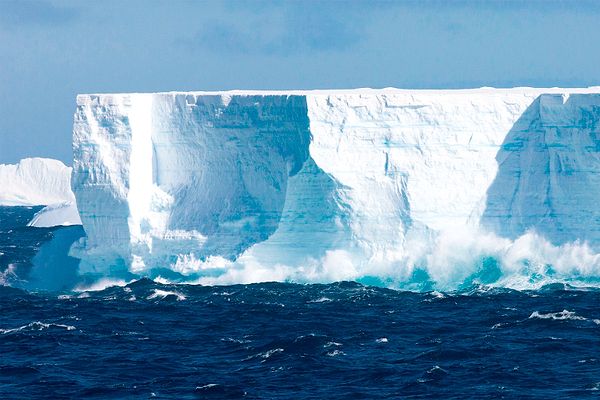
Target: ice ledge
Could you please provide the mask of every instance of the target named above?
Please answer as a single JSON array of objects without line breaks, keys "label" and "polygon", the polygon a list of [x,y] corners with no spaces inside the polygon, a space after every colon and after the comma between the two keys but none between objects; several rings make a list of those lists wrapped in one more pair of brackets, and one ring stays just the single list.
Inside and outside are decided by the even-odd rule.
[{"label": "ice ledge", "polygon": [[486,87],[463,89],[401,89],[392,87],[379,89],[369,88],[341,89],[325,89],[303,90],[292,89],[288,90],[234,90],[212,91],[175,91],[142,93],[138,92],[126,93],[101,93],[79,94],[77,98],[77,105],[85,105],[96,99],[101,99],[110,103],[110,99],[114,97],[118,98],[129,95],[180,95],[185,94],[197,96],[288,96],[326,96],[349,95],[367,95],[371,96],[386,95],[409,95],[414,94],[438,96],[469,95],[479,94],[488,95],[502,95],[513,93],[528,95],[555,94],[583,94],[600,93],[600,86],[592,86],[585,88],[562,88],[558,87],[546,88],[523,87],[503,88]]}]

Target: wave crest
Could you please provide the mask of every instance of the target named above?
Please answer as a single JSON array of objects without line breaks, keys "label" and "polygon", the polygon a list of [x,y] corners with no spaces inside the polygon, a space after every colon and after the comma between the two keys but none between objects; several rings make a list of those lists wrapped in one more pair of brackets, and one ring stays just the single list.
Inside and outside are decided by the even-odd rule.
[{"label": "wave crest", "polygon": [[482,285],[520,290],[535,290],[552,283],[566,283],[573,286],[600,286],[600,255],[585,242],[576,241],[560,245],[554,245],[532,230],[513,240],[499,237],[491,233],[474,230],[465,229],[444,232],[431,240],[426,240],[422,237],[407,241],[403,250],[395,254],[373,254],[368,257],[355,249],[350,250],[340,249],[327,251],[320,259],[308,258],[297,266],[261,261],[248,252],[234,262],[215,257],[203,261],[179,258],[177,269],[188,277],[182,279],[205,285],[244,284],[271,281],[285,281],[301,283],[325,283],[337,281],[356,281],[366,284],[418,291],[429,290],[451,291],[464,289],[476,285]]}]

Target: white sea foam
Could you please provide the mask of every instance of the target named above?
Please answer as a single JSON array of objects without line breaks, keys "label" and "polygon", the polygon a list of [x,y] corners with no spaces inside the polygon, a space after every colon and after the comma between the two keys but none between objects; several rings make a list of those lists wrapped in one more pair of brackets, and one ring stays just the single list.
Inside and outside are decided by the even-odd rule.
[{"label": "white sea foam", "polygon": [[82,284],[77,286],[74,290],[78,292],[82,292],[101,291],[111,287],[122,287],[133,281],[127,282],[121,279],[107,278],[103,278],[91,284]]},{"label": "white sea foam", "polygon": [[10,286],[11,283],[16,280],[20,280],[17,274],[17,269],[16,265],[12,264],[9,264],[4,271],[0,271],[0,285],[3,286]]},{"label": "white sea foam", "polygon": [[535,310],[529,317],[529,319],[542,319],[563,320],[571,320],[584,321],[588,319],[578,315],[574,312],[566,310],[560,312],[550,313],[541,313]]},{"label": "white sea foam", "polygon": [[202,386],[198,386],[197,385],[196,390],[204,390],[220,386],[217,384],[207,384]]},{"label": "white sea foam", "polygon": [[[437,291],[433,295],[439,298],[445,296],[438,291],[454,290],[464,286],[480,284],[490,287],[502,287],[520,290],[538,289],[551,283],[566,282],[573,286],[598,286],[598,281],[593,279],[600,276],[600,254],[593,251],[588,244],[577,241],[555,246],[534,231],[528,232],[514,240],[503,238],[488,232],[466,228],[458,232],[444,232],[430,239],[423,237],[407,244],[407,249],[403,255],[394,260],[379,260],[375,261],[344,250],[329,251],[322,259],[308,259],[299,265],[267,264],[249,254],[244,255],[234,262],[220,259],[214,266],[208,260],[202,264],[202,270],[195,270],[199,273],[211,267],[211,276],[200,277],[191,282],[207,285],[220,285],[274,281],[288,281],[302,283],[317,283],[350,280],[360,280],[364,277],[376,277],[388,287],[410,289],[422,289],[420,280],[428,279]],[[418,271],[425,273],[425,278],[421,278]]]},{"label": "white sea foam", "polygon": [[308,303],[320,303],[331,302],[332,300],[332,299],[325,297],[320,297],[320,298],[313,300],[309,300]]},{"label": "white sea foam", "polygon": [[186,296],[178,292],[174,291],[168,291],[157,289],[153,289],[153,293],[146,298],[150,300],[155,299],[165,299],[169,297],[173,297],[178,301],[182,301],[186,300]]},{"label": "white sea foam", "polygon": [[264,359],[260,362],[264,362],[271,357],[276,354],[285,352],[283,348],[275,348],[264,352],[259,353],[255,355],[248,357],[243,361],[245,361],[257,358],[261,358]]},{"label": "white sea foam", "polygon": [[54,323],[45,323],[38,321],[36,321],[16,328],[4,329],[0,329],[0,334],[7,334],[24,331],[40,331],[45,330],[51,328],[55,328],[64,329],[69,331],[77,329],[71,325],[58,324]]}]

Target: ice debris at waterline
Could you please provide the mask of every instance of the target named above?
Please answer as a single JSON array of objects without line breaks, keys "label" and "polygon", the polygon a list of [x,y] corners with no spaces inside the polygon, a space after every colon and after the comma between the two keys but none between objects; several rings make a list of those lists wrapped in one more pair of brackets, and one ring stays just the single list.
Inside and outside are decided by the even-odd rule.
[{"label": "ice debris at waterline", "polygon": [[72,246],[70,255],[80,259],[80,274],[126,278],[141,276],[211,284],[283,280],[314,282],[349,280],[415,289],[453,289],[473,283],[515,287],[535,287],[555,281],[590,284],[600,279],[600,208],[597,203],[600,185],[600,88],[554,89],[397,90],[287,91],[179,92],[147,94],[78,95],[74,126],[74,160],[72,185],[87,238]]}]

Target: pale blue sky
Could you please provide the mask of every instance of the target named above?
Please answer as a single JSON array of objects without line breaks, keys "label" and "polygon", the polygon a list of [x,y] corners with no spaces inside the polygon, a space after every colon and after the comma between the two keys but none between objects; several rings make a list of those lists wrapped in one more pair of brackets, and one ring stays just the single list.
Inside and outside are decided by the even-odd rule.
[{"label": "pale blue sky", "polygon": [[57,158],[71,164],[71,128],[76,93],[183,90],[389,87],[416,88],[449,88],[491,86],[600,86],[600,1],[398,1],[394,2],[346,1],[213,1],[54,1],[0,0],[0,163],[15,162],[23,157],[40,156]]}]

